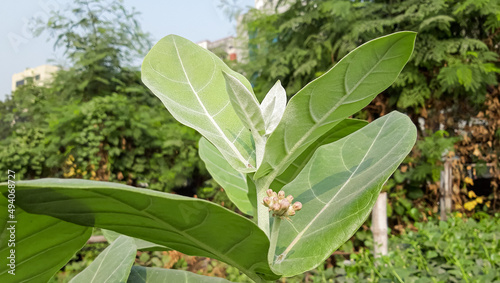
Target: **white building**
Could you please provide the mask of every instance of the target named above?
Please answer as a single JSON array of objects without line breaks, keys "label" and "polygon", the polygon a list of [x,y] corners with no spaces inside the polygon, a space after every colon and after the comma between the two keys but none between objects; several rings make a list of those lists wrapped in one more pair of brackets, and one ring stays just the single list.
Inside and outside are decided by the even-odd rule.
[{"label": "white building", "polygon": [[225,56],[227,56],[227,59],[233,61],[237,60],[237,57],[235,45],[235,38],[232,36],[228,36],[230,37],[223,38],[212,42],[208,40],[203,41],[196,43],[200,46],[211,51],[220,56],[223,54],[218,54],[219,52],[224,53]]},{"label": "white building", "polygon": [[32,82],[36,85],[40,86],[47,82],[52,78],[54,73],[60,69],[56,66],[50,65],[43,65],[33,68],[29,68],[20,73],[16,73],[12,75],[12,87],[10,88],[14,91],[20,86],[24,85],[30,82]]}]

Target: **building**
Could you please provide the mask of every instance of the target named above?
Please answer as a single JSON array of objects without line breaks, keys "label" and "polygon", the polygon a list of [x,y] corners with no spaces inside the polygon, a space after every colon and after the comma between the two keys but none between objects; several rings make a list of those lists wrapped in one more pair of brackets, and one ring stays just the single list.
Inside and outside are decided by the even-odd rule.
[{"label": "building", "polygon": [[233,61],[237,61],[237,55],[235,45],[235,38],[232,36],[228,36],[230,37],[223,38],[212,42],[208,40],[203,41],[196,43],[200,46],[204,48],[209,50],[220,57]]},{"label": "building", "polygon": [[[220,57],[232,61],[246,61],[248,57],[248,35],[244,29],[245,27],[243,23],[245,15],[240,15],[237,20],[237,37],[231,36],[217,40],[212,42],[207,40],[196,43],[200,46],[211,51]],[[275,9],[280,0],[255,0],[255,7],[256,9],[270,13],[278,12],[279,13],[287,10],[290,5],[285,4],[278,7],[277,11]]]},{"label": "building", "polygon": [[28,83],[32,82],[36,85],[42,85],[46,82],[50,81],[54,73],[60,69],[56,66],[50,65],[42,65],[34,68],[28,68],[22,72],[18,73],[12,75],[12,86],[11,88],[13,92],[19,87]]}]

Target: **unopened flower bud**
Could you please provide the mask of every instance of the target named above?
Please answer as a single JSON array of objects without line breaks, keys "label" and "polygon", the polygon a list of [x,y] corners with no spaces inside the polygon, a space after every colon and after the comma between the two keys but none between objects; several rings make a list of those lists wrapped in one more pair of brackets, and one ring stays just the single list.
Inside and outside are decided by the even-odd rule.
[{"label": "unopened flower bud", "polygon": [[264,205],[268,207],[270,206],[271,200],[269,197],[264,197],[263,200]]},{"label": "unopened flower bud", "polygon": [[273,190],[272,189],[268,189],[266,192],[269,197],[272,197],[273,195]]},{"label": "unopened flower bud", "polygon": [[279,201],[278,197],[273,197],[272,200],[274,203],[278,203]]},{"label": "unopened flower bud", "polygon": [[290,205],[290,202],[289,204],[288,200],[285,199],[281,201],[281,209],[285,211],[286,211],[289,209]]},{"label": "unopened flower bud", "polygon": [[297,211],[301,210],[302,206],[303,205],[299,202],[295,202],[293,205],[294,210]]},{"label": "unopened flower bud", "polygon": [[285,195],[284,191],[279,191],[278,196],[279,199],[281,200],[285,198]]},{"label": "unopened flower bud", "polygon": [[294,199],[292,195],[289,195],[285,198],[290,202],[288,203],[292,203],[293,199]]},{"label": "unopened flower bud", "polygon": [[295,209],[294,211],[293,207],[290,207],[287,212],[288,216],[294,216],[295,214]]},{"label": "unopened flower bud", "polygon": [[280,205],[277,203],[276,202],[273,206],[273,210],[275,211],[279,211],[280,209]]}]

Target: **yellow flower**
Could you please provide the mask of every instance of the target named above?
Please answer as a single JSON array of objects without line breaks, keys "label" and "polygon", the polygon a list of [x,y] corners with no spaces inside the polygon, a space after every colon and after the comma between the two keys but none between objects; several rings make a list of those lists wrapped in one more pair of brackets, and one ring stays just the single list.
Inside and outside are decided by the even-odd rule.
[{"label": "yellow flower", "polygon": [[468,193],[468,197],[472,199],[472,198],[476,198],[477,196],[474,191],[469,191]]},{"label": "yellow flower", "polygon": [[474,184],[473,180],[469,177],[465,177],[464,180],[465,183],[470,185],[474,185]]},{"label": "yellow flower", "polygon": [[469,211],[473,210],[477,204],[477,201],[475,200],[471,201],[470,201],[464,204],[464,208]]}]

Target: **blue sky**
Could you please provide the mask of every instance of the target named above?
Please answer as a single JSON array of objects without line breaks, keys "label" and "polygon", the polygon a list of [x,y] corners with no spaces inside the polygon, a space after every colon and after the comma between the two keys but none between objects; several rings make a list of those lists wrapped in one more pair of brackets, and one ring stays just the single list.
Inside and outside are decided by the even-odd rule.
[{"label": "blue sky", "polygon": [[[53,50],[53,42],[47,42],[48,37],[45,33],[38,37],[33,38],[28,29],[30,20],[35,17],[41,19],[46,18],[50,11],[56,9],[64,9],[70,1],[66,0],[24,0],[22,1],[5,1],[0,12],[0,96],[0,100],[4,100],[6,94],[10,94],[12,74],[20,72],[27,68],[33,67],[48,63],[48,59],[53,59],[57,63],[63,60],[61,52]],[[195,42],[206,40],[215,40],[235,34],[235,21],[231,21],[218,6],[220,0],[169,0],[163,1],[123,0],[127,8],[135,7],[141,14],[138,19],[144,31],[151,33],[155,42],[164,36],[170,34],[177,34]],[[254,6],[254,0],[229,0],[229,2],[241,7]]]}]

